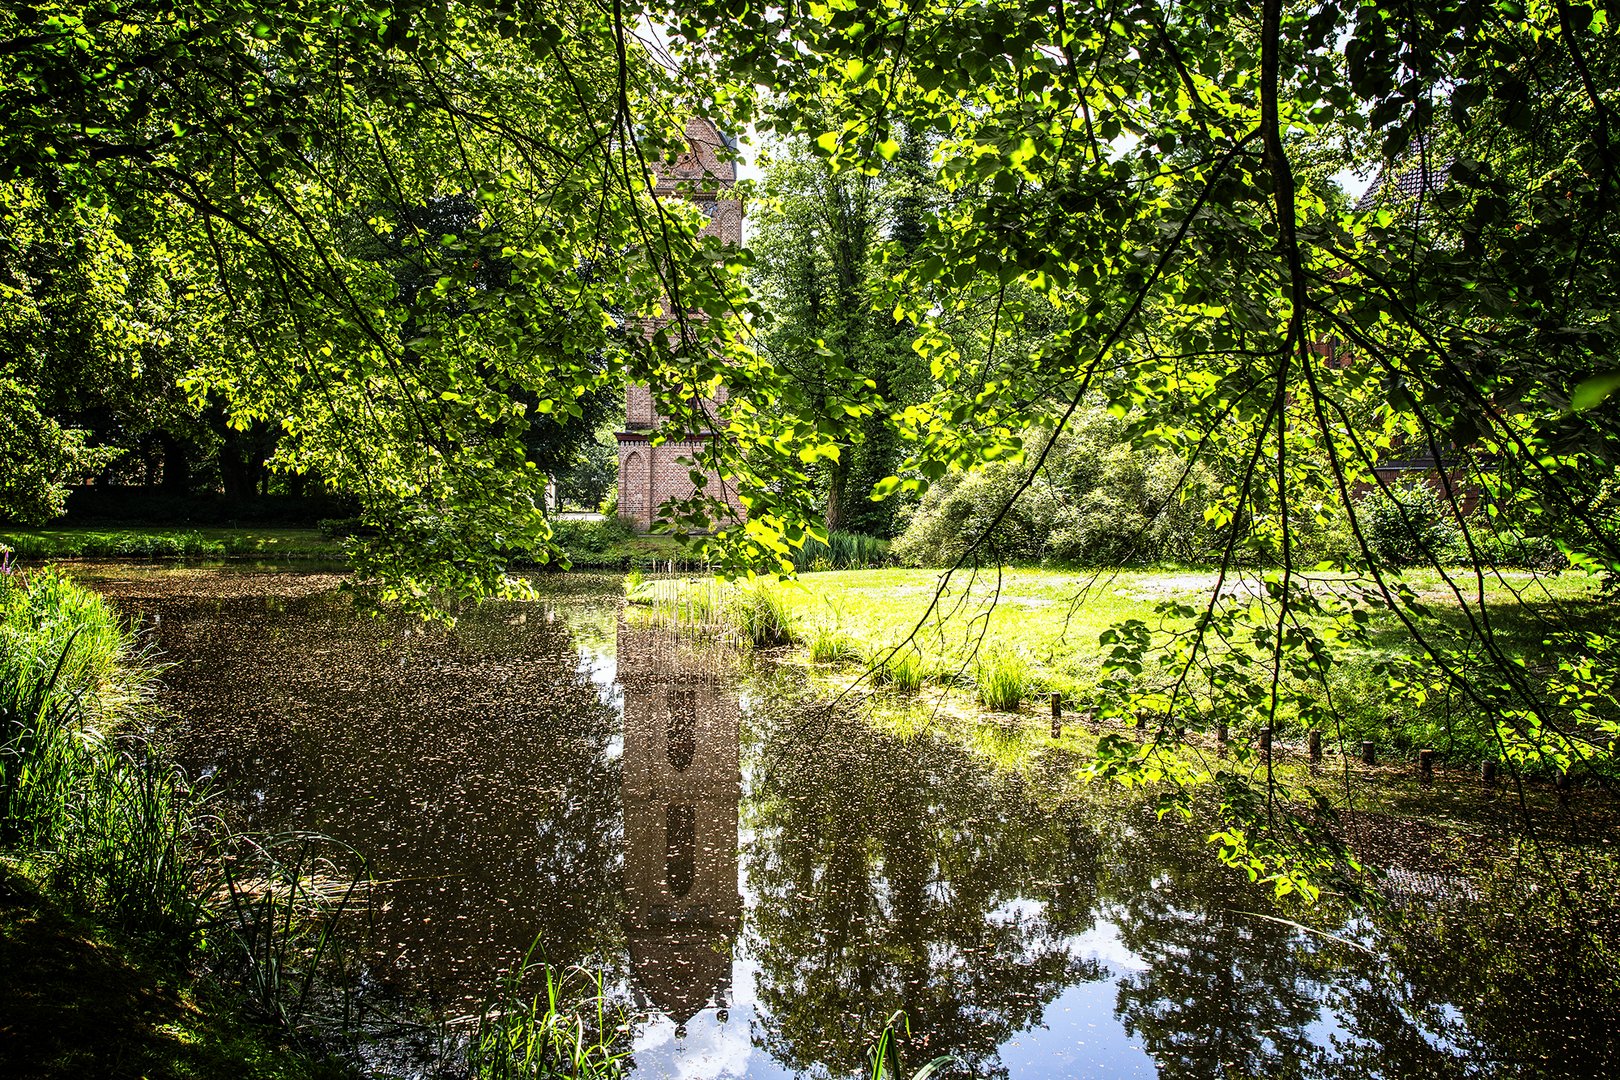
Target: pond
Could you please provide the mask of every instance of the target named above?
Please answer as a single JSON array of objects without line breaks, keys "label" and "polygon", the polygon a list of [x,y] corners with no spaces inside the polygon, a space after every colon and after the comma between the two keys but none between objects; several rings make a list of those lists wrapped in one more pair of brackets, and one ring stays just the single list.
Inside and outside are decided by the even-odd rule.
[{"label": "pond", "polygon": [[1613,1044],[1613,1026],[1536,967],[1512,985],[1469,950],[1514,949],[1509,918],[1467,931],[1467,913],[1414,901],[1403,919],[1333,909],[1287,913],[1214,858],[1199,829],[1157,819],[1140,800],[1110,789],[1057,802],[1042,797],[1041,771],[1007,770],[945,736],[900,733],[857,716],[807,707],[806,672],[789,664],[745,663],[725,649],[623,621],[617,580],[574,576],[542,579],[539,602],[489,605],[447,631],[362,616],[331,574],[104,568],[93,582],[149,626],[165,660],[166,736],[189,771],[210,777],[249,828],[322,832],[365,854],[376,880],[365,980],[447,1016],[466,1014],[535,941],[553,964],[590,963],[633,1000],[635,1077],[855,1076],[872,1035],[898,1010],[910,1019],[910,1060],[954,1054],[960,1075],[999,1077],[1596,1075]]}]

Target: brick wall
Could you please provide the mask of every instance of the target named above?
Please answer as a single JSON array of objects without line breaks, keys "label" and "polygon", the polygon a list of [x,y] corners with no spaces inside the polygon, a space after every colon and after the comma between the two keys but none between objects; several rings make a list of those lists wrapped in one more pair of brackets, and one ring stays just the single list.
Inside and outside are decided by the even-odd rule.
[{"label": "brick wall", "polygon": [[[665,502],[689,499],[696,490],[690,476],[691,465],[679,462],[680,458],[699,459],[713,434],[705,431],[682,432],[661,445],[653,446],[650,435],[667,424],[667,418],[658,411],[653,389],[643,383],[626,386],[626,430],[619,433],[619,515],[641,529],[651,528]],[[656,163],[655,194],[660,198],[692,199],[710,218],[704,234],[717,236],[724,244],[740,245],[743,214],[742,201],[727,196],[736,179],[735,163],[721,158],[726,142],[711,122],[696,117],[686,124],[687,150],[671,162]],[[708,469],[705,494],[725,500],[739,520],[743,513],[733,485]],[[717,416],[716,408],[728,399],[725,386],[701,404],[706,415]],[[657,329],[657,324],[644,328],[649,335]]]},{"label": "brick wall", "polygon": [[[690,475],[692,465],[679,460],[700,461],[712,435],[680,440],[673,439],[655,446],[649,434],[641,432],[621,432],[618,436],[619,466],[618,514],[639,529],[648,529],[661,517],[660,508],[669,501],[689,499],[696,490]],[[706,469],[705,494],[724,500],[739,520],[744,514],[734,486],[712,469]]]}]

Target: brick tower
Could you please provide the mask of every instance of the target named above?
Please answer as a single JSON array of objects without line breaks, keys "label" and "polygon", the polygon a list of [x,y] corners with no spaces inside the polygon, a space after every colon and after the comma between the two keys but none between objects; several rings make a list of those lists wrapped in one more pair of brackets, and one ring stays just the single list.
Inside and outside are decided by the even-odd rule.
[{"label": "brick tower", "polygon": [[[642,530],[652,527],[664,502],[689,498],[695,491],[688,466],[679,459],[697,460],[715,434],[711,431],[663,431],[667,441],[655,446],[651,441],[667,420],[657,412],[651,387],[632,383],[626,387],[626,429],[617,433],[618,457],[618,515]],[[736,163],[721,156],[736,146],[707,119],[688,120],[685,129],[688,148],[673,161],[655,165],[655,194],[659,199],[684,198],[696,203],[709,220],[703,234],[716,236],[723,244],[741,245],[742,207],[740,200],[724,196],[736,183]],[[706,492],[724,499],[741,516],[734,488],[710,470]],[[726,390],[722,386],[713,403],[723,404]]]},{"label": "brick tower", "polygon": [[622,764],[627,910],[625,921],[634,984],[639,998],[682,1027],[705,1007],[725,1008],[731,981],[732,947],[740,926],[741,900],[738,892],[739,698],[727,679],[727,653],[680,636],[672,629],[621,624],[618,635],[618,677],[624,693],[624,738]]}]

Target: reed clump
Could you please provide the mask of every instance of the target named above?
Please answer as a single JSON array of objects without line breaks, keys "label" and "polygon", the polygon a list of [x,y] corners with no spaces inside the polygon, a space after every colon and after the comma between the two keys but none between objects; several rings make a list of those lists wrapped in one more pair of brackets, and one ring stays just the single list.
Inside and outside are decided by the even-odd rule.
[{"label": "reed clump", "polygon": [[858,642],[849,634],[833,627],[819,626],[810,638],[808,647],[811,660],[816,663],[830,664],[858,660],[862,658],[862,652]]},{"label": "reed clump", "polygon": [[533,946],[520,965],[502,980],[480,1013],[468,1052],[469,1072],[478,1080],[538,1080],[561,1077],[570,1080],[606,1080],[627,1075],[630,1064],[630,1009],[607,991],[602,974],[579,967],[554,968],[536,959]]},{"label": "reed clump", "polygon": [[832,532],[825,542],[812,538],[793,553],[792,562],[797,572],[843,569],[870,569],[888,565],[891,561],[889,553],[890,545],[888,541],[878,537],[857,533]]},{"label": "reed clump", "polygon": [[648,608],[654,621],[674,628],[711,631],[742,646],[763,649],[793,645],[799,640],[798,623],[778,583],[762,577],[746,583],[727,583],[714,578],[637,580],[625,582],[628,603]]},{"label": "reed clump", "polygon": [[1027,658],[1021,653],[1010,650],[997,650],[979,662],[975,670],[976,695],[981,704],[992,711],[1017,712],[1033,683],[1033,671]]}]

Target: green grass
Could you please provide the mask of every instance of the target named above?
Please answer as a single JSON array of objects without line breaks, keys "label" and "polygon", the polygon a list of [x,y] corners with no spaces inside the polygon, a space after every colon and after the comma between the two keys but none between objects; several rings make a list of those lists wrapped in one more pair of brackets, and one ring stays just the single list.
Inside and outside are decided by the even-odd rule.
[{"label": "green grass", "polygon": [[628,1074],[630,1019],[628,1003],[614,999],[606,989],[602,974],[577,967],[556,969],[536,959],[533,946],[523,962],[502,981],[481,1011],[468,1055],[471,1076],[477,1080],[608,1080]]},{"label": "green grass", "polygon": [[1020,652],[998,648],[976,666],[975,673],[976,694],[980,703],[992,711],[1018,712],[1032,684],[1030,665]]},{"label": "green grass", "polygon": [[144,526],[120,527],[0,528],[0,543],[11,547],[19,557],[31,560],[69,558],[149,558],[172,557],[205,558],[250,555],[272,558],[338,558],[344,553],[341,541],[323,537],[315,528]]},{"label": "green grass", "polygon": [[[1098,572],[1016,568],[955,576],[933,615],[922,618],[938,584],[937,570],[889,569],[811,573],[778,587],[790,614],[808,625],[826,624],[826,612],[837,612],[836,633],[853,641],[865,657],[885,654],[913,633],[927,680],[946,686],[959,686],[964,672],[981,688],[991,679],[1007,684],[993,692],[1003,708],[1037,688],[1060,692],[1067,703],[1083,708],[1095,699],[1106,653],[1098,637],[1113,625],[1133,618],[1160,627],[1155,605],[1167,599],[1201,608],[1216,578],[1208,569]],[[1403,754],[1428,745],[1457,760],[1476,761],[1493,750],[1480,735],[1481,725],[1456,723],[1459,715],[1438,698],[1397,717],[1389,713],[1387,682],[1373,670],[1380,660],[1410,655],[1411,640],[1392,617],[1375,618],[1371,647],[1345,651],[1333,674],[1334,705],[1346,741],[1375,737],[1389,752]],[[1494,624],[1510,654],[1533,664],[1546,661],[1544,617],[1552,615],[1568,626],[1615,621],[1614,609],[1598,600],[1592,580],[1573,573],[1534,580],[1522,573],[1507,580],[1526,595],[1522,607],[1501,582],[1487,582]],[[1436,573],[1408,571],[1404,580],[1444,618],[1456,610]],[[997,655],[1021,657],[1022,686],[1017,688],[1004,658],[998,667]],[[1278,737],[1291,727],[1285,714]]]}]

